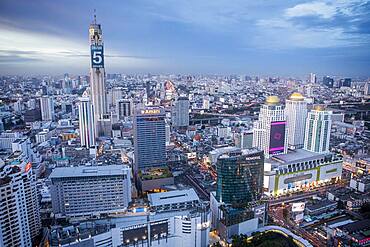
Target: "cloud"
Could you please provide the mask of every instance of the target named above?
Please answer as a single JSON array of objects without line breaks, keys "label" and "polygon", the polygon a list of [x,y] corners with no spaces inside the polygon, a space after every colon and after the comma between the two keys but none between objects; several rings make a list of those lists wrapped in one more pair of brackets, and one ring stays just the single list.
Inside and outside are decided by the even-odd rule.
[{"label": "cloud", "polygon": [[[366,23],[369,23],[369,5],[368,1],[349,0],[338,0],[334,1],[329,0],[325,1],[314,1],[297,4],[284,9],[281,16],[271,18],[260,19],[255,22],[259,30],[258,34],[254,40],[255,44],[263,43],[268,47],[275,49],[308,48],[325,48],[346,47],[365,46],[370,44],[370,34],[365,32],[367,32]],[[262,39],[267,40],[267,42],[261,41]]]},{"label": "cloud", "polygon": [[323,2],[315,1],[317,2],[311,2],[307,3],[299,4],[293,7],[289,8],[285,10],[285,17],[290,18],[296,17],[311,16],[317,16],[326,19],[332,18],[336,13],[336,7]]}]

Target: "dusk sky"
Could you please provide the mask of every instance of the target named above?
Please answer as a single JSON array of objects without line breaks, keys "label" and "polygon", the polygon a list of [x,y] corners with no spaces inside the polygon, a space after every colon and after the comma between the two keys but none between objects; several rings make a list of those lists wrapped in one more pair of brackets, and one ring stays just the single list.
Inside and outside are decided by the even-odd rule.
[{"label": "dusk sky", "polygon": [[88,26],[92,22],[94,9],[96,9],[97,21],[102,24],[106,58],[106,73],[185,73],[270,75],[293,76],[304,76],[311,72],[321,75],[358,76],[370,76],[370,1],[346,0],[329,1],[253,0],[145,0],[97,1],[76,0],[72,1],[0,0],[0,74],[61,74],[67,72],[72,73],[87,74],[89,67],[89,53]]}]

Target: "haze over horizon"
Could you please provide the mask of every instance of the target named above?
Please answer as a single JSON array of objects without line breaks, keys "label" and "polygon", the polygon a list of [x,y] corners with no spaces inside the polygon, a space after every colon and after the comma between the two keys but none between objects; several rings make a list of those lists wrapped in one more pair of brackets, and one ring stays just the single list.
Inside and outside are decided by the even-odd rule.
[{"label": "haze over horizon", "polygon": [[370,62],[370,2],[357,0],[323,1],[285,1],[281,3],[274,1],[228,1],[224,0],[208,1],[185,0],[173,1],[168,0],[152,1],[147,0],[109,1],[27,1],[23,0],[17,1],[4,0],[0,2],[0,74],[61,74],[65,72],[87,74],[89,67],[89,53],[88,26],[92,21],[95,8],[98,23],[102,24],[105,49],[107,73],[154,73],[255,74],[267,74],[285,76],[303,76],[310,72],[314,72],[320,75],[369,76]]}]

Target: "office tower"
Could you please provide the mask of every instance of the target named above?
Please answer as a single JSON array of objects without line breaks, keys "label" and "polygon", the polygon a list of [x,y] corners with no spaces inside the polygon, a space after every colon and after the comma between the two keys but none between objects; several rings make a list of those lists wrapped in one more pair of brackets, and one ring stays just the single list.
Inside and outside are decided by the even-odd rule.
[{"label": "office tower", "polygon": [[329,144],[332,121],[331,116],[333,112],[324,110],[322,107],[318,106],[311,110],[308,114],[306,122],[306,132],[304,144],[304,149],[313,152],[320,153],[324,153],[329,152]]},{"label": "office tower", "polygon": [[126,210],[131,199],[131,189],[130,168],[125,165],[108,165],[106,166],[99,166],[59,167],[55,168],[50,175],[51,183],[52,208],[54,213],[63,216],[88,216],[96,214],[122,212]]},{"label": "office tower", "polygon": [[310,77],[309,82],[314,84],[315,82],[316,84],[317,79],[316,78],[316,74],[314,73],[310,73]]},{"label": "office tower", "polygon": [[258,120],[254,122],[253,135],[253,147],[256,147],[264,151],[265,158],[268,158],[272,155],[284,154],[287,153],[286,117],[283,105],[280,104],[280,99],[276,96],[270,96],[266,98],[266,103],[261,107],[259,116]]},{"label": "office tower", "polygon": [[263,182],[264,160],[263,152],[256,149],[246,149],[244,150],[233,151],[220,156],[217,162],[217,184],[216,199],[220,202],[227,204],[246,206],[246,203],[253,202],[259,200],[262,195]]},{"label": "office tower", "polygon": [[149,104],[153,104],[155,100],[155,94],[156,82],[154,81],[147,81],[145,84],[146,93],[147,99],[147,103]]},{"label": "office tower", "polygon": [[165,130],[165,113],[163,108],[157,107],[146,107],[137,111],[134,118],[134,131],[135,165],[135,171],[148,168],[164,166],[166,165],[166,148],[165,143],[166,139]]},{"label": "office tower", "polygon": [[342,78],[344,79],[340,79],[340,87],[351,87],[352,82],[351,78]]},{"label": "office tower", "polygon": [[323,85],[324,85],[330,88],[333,88],[334,84],[334,79],[328,76],[324,76],[323,79]]},{"label": "office tower", "polygon": [[235,146],[239,148],[244,149],[252,148],[253,146],[253,131],[251,130],[247,130],[249,131],[242,130],[241,133],[235,133],[235,134],[234,138]]},{"label": "office tower", "polygon": [[118,100],[116,104],[116,113],[118,114],[118,118],[121,120],[125,119],[125,117],[128,117],[133,115],[133,103],[131,100],[125,99],[120,99],[122,100]]},{"label": "office tower", "polygon": [[123,98],[123,88],[121,87],[115,87],[110,90],[111,97],[110,98],[110,99],[112,107],[116,107],[117,102]]},{"label": "office tower", "polygon": [[307,103],[302,95],[302,94],[296,92],[286,99],[286,107],[285,109],[287,121],[287,143],[289,148],[294,149],[301,148],[303,147],[305,130],[306,125],[307,111]]},{"label": "office tower", "polygon": [[40,99],[41,113],[42,121],[52,121],[54,118],[54,105],[52,97],[46,96],[42,96]]},{"label": "office tower", "polygon": [[32,167],[31,163],[14,159],[5,161],[5,164],[0,165],[0,246],[14,246],[27,247],[32,246],[32,241],[39,233],[41,226],[35,175],[32,174]]},{"label": "office tower", "polygon": [[78,108],[79,110],[79,128],[80,134],[81,146],[84,147],[88,148],[95,147],[95,130],[94,113],[93,106],[91,103],[90,98],[86,95],[82,96],[84,97],[79,98]]},{"label": "office tower", "polygon": [[175,103],[175,105],[172,110],[172,125],[175,127],[187,127],[189,124],[189,101],[187,97],[179,97]]},{"label": "office tower", "polygon": [[92,102],[94,109],[94,116],[96,136],[98,137],[110,134],[105,125],[109,117],[107,114],[106,88],[105,83],[104,53],[104,51],[101,25],[96,23],[96,18],[94,15],[94,22],[90,25],[89,29],[89,33],[91,56],[90,81],[91,96]]}]

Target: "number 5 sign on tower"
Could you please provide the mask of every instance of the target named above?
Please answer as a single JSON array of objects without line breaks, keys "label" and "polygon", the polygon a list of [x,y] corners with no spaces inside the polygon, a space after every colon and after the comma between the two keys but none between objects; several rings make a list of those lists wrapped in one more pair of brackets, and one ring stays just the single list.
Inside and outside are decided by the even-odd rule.
[{"label": "number 5 sign on tower", "polygon": [[91,64],[92,68],[103,68],[104,66],[104,53],[103,46],[101,45],[91,45]]}]

